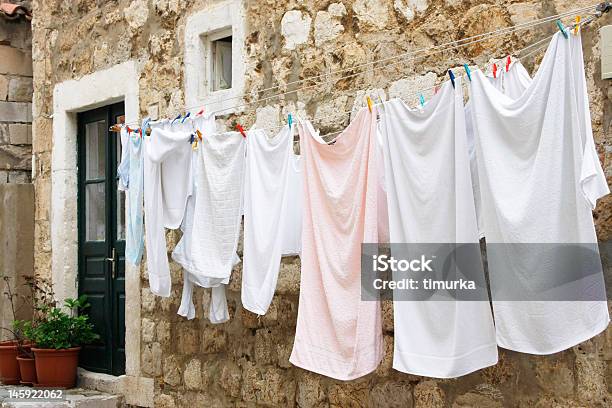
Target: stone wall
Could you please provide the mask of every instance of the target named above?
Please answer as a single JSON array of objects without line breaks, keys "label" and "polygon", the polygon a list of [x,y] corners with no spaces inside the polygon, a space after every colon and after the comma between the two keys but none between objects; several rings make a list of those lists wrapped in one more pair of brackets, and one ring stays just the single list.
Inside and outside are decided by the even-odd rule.
[{"label": "stone wall", "polygon": [[[180,268],[172,263],[173,296],[164,300],[151,295],[144,270],[142,276],[141,369],[144,375],[155,378],[155,406],[298,406],[302,407],[393,406],[403,407],[482,406],[610,406],[612,386],[612,330],[567,351],[551,356],[532,356],[501,350],[499,364],[458,379],[437,380],[402,374],[391,369],[393,326],[390,304],[384,306],[385,359],[375,373],[345,384],[293,367],[288,361],[296,323],[299,287],[299,259],[284,258],[276,295],[268,314],[260,318],[242,309],[240,302],[240,266],[234,272],[228,293],[231,321],[217,327],[208,323],[203,309],[209,300],[209,291],[197,290],[197,318],[189,322],[177,315],[182,279]],[[279,84],[281,90],[291,89],[293,81],[342,69],[568,10],[592,2],[559,0],[539,2],[497,1],[405,0],[282,1],[246,1],[246,87],[249,100],[276,93],[259,91]],[[33,39],[34,81],[33,151],[35,156],[34,181],[36,192],[35,264],[37,273],[50,274],[51,245],[50,240],[52,119],[53,85],[133,58],[140,66],[140,105],[143,116],[148,105],[158,104],[161,116],[174,117],[184,106],[184,55],[183,32],[187,16],[216,2],[201,0],[118,0],[112,1],[76,0],[72,2],[36,0],[34,4]],[[482,64],[516,50],[555,32],[553,23],[536,29],[398,64],[386,64],[361,75],[331,81],[246,109],[240,120],[244,125],[281,123],[287,112],[300,111],[325,132],[339,129],[349,121],[346,112],[364,104],[365,91],[385,97],[403,96],[412,104],[418,103],[413,91],[428,88],[444,78],[446,69],[468,62]],[[598,25],[612,23],[612,16],[606,16],[585,30],[583,39],[595,140],[607,175],[612,179],[612,136],[609,129],[612,118],[612,84],[600,79]],[[612,239],[612,196],[601,200],[595,214],[600,241]],[[529,70],[535,67],[542,53],[523,61]],[[168,232],[169,252],[177,241],[178,233]],[[226,123],[235,118],[229,114]]]},{"label": "stone wall", "polygon": [[30,22],[22,18],[11,20],[0,17],[0,183],[30,183],[32,167],[31,159],[32,129],[31,125],[32,119],[31,104],[33,88],[32,80],[31,33]]}]

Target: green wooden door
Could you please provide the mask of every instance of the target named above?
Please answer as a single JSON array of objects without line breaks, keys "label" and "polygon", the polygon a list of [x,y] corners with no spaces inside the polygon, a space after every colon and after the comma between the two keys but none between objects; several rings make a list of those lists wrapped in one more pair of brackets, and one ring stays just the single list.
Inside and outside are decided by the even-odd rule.
[{"label": "green wooden door", "polygon": [[124,374],[125,370],[125,218],[124,193],[117,190],[117,166],[121,157],[120,135],[109,132],[109,127],[120,120],[124,114],[124,103],[119,103],[78,114],[78,220],[79,254],[78,289],[79,295],[86,294],[91,307],[88,311],[98,333],[101,337],[97,343],[85,347],[80,355],[80,366],[92,371],[116,375]]}]

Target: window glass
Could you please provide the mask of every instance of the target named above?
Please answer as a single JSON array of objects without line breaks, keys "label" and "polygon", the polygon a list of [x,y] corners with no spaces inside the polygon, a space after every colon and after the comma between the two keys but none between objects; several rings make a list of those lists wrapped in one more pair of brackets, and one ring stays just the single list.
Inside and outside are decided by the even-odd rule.
[{"label": "window glass", "polygon": [[105,182],[99,182],[97,183],[87,184],[85,187],[85,215],[86,241],[105,241]]},{"label": "window glass", "polygon": [[105,128],[106,122],[103,120],[95,122],[87,123],[85,128],[86,156],[86,180],[105,179],[105,138],[107,131]]}]

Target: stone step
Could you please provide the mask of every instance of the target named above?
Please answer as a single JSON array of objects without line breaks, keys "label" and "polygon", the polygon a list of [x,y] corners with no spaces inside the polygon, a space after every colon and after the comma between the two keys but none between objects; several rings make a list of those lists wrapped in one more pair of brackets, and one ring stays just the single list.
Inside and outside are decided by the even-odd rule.
[{"label": "stone step", "polygon": [[120,408],[124,407],[122,396],[105,393],[98,391],[88,390],[80,388],[76,388],[64,391],[64,400],[50,401],[24,400],[18,401],[9,399],[9,390],[32,389],[28,387],[0,385],[0,407],[5,408]]}]

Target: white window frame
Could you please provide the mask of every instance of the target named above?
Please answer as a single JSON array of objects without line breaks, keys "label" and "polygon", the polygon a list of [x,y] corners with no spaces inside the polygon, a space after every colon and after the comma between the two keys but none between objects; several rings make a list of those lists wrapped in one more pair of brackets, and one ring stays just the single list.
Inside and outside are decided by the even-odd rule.
[{"label": "white window frame", "polygon": [[[185,30],[185,96],[186,104],[191,110],[196,111],[196,107],[205,106],[207,112],[222,110],[221,115],[243,111],[243,107],[232,108],[243,103],[244,85],[245,81],[244,68],[246,63],[245,48],[245,16],[243,0],[226,0],[196,13],[188,18]],[[212,91],[213,66],[211,45],[213,41],[232,35],[232,86],[228,89]]]}]

